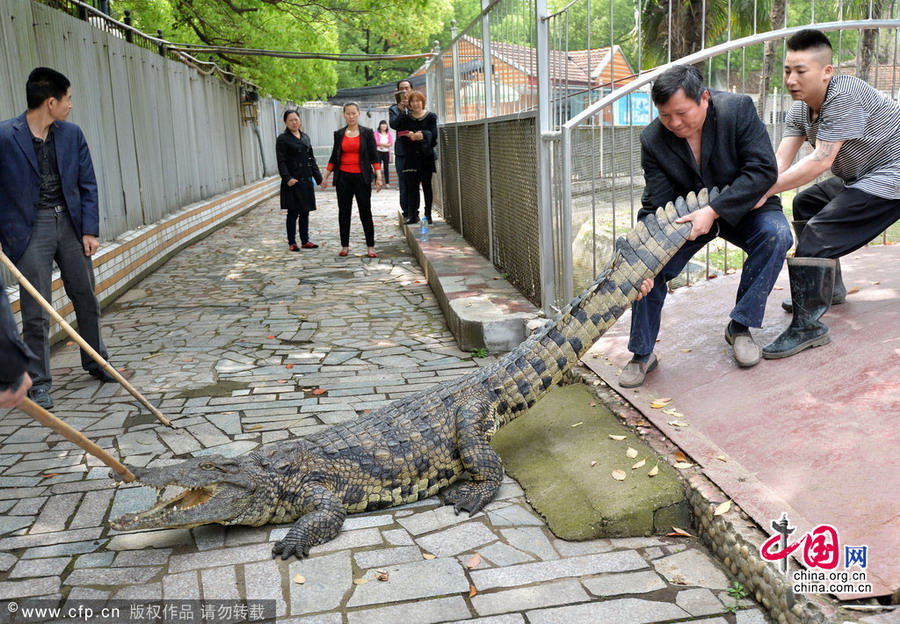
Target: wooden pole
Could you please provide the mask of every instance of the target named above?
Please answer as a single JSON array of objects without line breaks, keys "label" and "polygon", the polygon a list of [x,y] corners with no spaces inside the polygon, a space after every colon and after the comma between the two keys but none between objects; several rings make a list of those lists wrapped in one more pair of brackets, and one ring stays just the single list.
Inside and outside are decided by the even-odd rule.
[{"label": "wooden pole", "polygon": [[27,398],[24,398],[22,403],[18,406],[20,410],[29,415],[43,425],[50,428],[86,451],[123,476],[125,482],[135,482],[135,476],[121,463],[81,433],[51,413]]},{"label": "wooden pole", "polygon": [[75,331],[71,326],[41,295],[20,271],[4,252],[0,251],[0,260],[16,278],[20,284],[50,315],[82,349],[86,352],[108,373],[112,376],[134,397],[152,413],[160,422],[169,427],[173,427],[170,421],[136,389],[112,366]]}]

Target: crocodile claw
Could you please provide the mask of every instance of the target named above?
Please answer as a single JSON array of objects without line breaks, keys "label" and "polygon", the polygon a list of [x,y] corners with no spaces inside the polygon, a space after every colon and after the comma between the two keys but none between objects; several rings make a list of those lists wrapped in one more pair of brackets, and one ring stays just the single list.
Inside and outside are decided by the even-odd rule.
[{"label": "crocodile claw", "polygon": [[301,540],[291,538],[290,532],[284,539],[275,543],[272,550],[272,555],[274,559],[280,556],[282,560],[286,560],[295,555],[299,560],[309,555],[310,546],[303,544]]},{"label": "crocodile claw", "polygon": [[448,505],[452,504],[456,515],[459,515],[460,511],[467,511],[471,517],[480,511],[494,496],[499,488],[487,483],[477,483],[468,482],[444,494],[444,503]]}]

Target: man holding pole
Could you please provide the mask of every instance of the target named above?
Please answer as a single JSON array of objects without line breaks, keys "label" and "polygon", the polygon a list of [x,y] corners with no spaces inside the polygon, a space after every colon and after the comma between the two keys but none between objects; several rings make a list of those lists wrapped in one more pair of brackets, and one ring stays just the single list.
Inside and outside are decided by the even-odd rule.
[{"label": "man holding pole", "polygon": [[[0,244],[18,269],[46,300],[52,300],[52,274],[54,260],[59,268],[65,290],[73,304],[80,333],[88,344],[106,359],[107,355],[100,333],[100,306],[96,296],[92,260],[99,247],[99,217],[97,184],[87,143],[80,127],[66,121],[72,106],[70,82],[63,74],[48,68],[37,68],[31,72],[26,84],[27,111],[15,118],[0,123]],[[41,407],[52,409],[49,331],[49,315],[31,295],[20,285],[20,299],[25,343],[38,356],[28,363],[28,371],[33,384],[28,396]],[[103,383],[116,380],[82,350],[82,368]]]}]

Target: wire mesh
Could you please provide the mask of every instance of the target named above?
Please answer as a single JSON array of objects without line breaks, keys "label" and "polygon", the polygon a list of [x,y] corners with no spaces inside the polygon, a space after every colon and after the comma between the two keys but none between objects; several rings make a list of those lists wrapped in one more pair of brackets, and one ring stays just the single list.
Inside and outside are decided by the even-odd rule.
[{"label": "wire mesh", "polygon": [[457,125],[460,201],[461,231],[465,238],[485,257],[491,258],[491,248],[489,226],[489,195],[486,158],[487,150],[486,132],[484,122]]},{"label": "wire mesh", "polygon": [[537,198],[537,183],[534,168],[536,157],[536,124],[534,116],[489,123],[490,190],[492,212],[493,260],[496,267],[507,274],[509,280],[531,301],[537,305],[541,303],[539,221]]}]

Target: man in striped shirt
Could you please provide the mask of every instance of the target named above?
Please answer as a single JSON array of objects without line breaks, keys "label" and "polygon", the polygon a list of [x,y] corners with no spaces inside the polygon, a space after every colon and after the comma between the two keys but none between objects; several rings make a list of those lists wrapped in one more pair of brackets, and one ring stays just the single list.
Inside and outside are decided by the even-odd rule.
[{"label": "man in striped shirt", "polygon": [[[857,77],[834,74],[831,43],[821,31],[806,28],[788,39],[785,63],[785,84],[795,102],[787,115],[784,137],[776,153],[779,170],[778,180],[760,202],[773,195],[809,183],[830,168],[834,176],[799,193],[793,201],[794,225],[798,241],[794,257],[787,260],[792,298],[782,305],[793,313],[791,324],[777,339],[763,349],[763,358],[770,359],[788,357],[810,347],[817,347],[830,342],[829,329],[820,319],[832,304],[844,303],[847,291],[841,280],[839,258],[863,246],[900,218],[900,106]],[[814,149],[812,153],[794,162],[800,148],[807,140]]]}]

